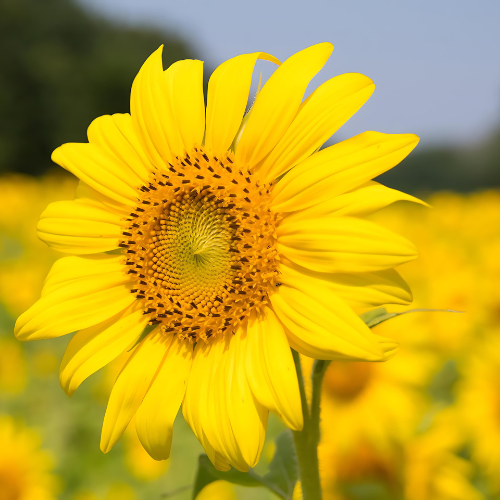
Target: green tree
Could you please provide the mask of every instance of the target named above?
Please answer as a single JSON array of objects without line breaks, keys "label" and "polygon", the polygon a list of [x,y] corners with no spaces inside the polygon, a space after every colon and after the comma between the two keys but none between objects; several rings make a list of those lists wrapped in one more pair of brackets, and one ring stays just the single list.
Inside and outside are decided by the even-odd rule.
[{"label": "green tree", "polygon": [[448,147],[442,146],[425,149],[420,146],[399,166],[382,175],[378,180],[391,187],[413,194],[424,194],[428,192],[439,190],[451,190],[461,192],[468,192],[481,189],[496,188],[500,187],[500,127],[488,137],[477,145],[462,147]]},{"label": "green tree", "polygon": [[162,44],[164,44],[164,64],[168,65],[179,59],[193,57],[193,52],[184,41],[163,32],[123,26],[97,17],[70,0],[0,0],[0,172],[12,170],[38,175],[51,166],[50,155],[55,148],[64,142],[82,142],[86,140],[86,129],[93,119],[104,114],[129,111],[129,98],[132,81],[145,59]]}]

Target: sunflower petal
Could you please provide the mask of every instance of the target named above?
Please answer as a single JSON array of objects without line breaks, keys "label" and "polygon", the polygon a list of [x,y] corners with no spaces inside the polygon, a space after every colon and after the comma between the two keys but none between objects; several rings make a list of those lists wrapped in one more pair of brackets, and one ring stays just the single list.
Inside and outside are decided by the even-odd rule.
[{"label": "sunflower petal", "polygon": [[118,248],[121,232],[121,223],[122,215],[110,209],[98,201],[93,201],[89,199],[78,199],[70,201],[62,201],[51,203],[41,215],[37,228],[39,238],[55,250],[66,253],[81,254],[88,254],[109,251]]},{"label": "sunflower petal", "polygon": [[[57,337],[98,324],[123,310],[137,300],[130,292],[130,280],[123,270],[107,272],[105,268],[105,261],[110,258],[108,262],[115,263],[116,256],[100,256],[98,257],[69,257],[61,259],[54,265],[58,272],[49,273],[47,284],[48,291],[42,291],[42,297],[29,309],[18,318],[15,328],[15,334],[19,340],[32,340]],[[76,262],[83,263],[67,274],[57,274],[61,270]]]},{"label": "sunflower petal", "polygon": [[84,380],[134,345],[147,324],[149,318],[143,314],[143,310],[133,305],[114,317],[92,327],[81,330],[74,335],[67,347],[61,364],[59,377],[62,388],[70,397]]},{"label": "sunflower petal", "polygon": [[122,435],[141,403],[162,366],[163,361],[173,338],[164,336],[159,326],[149,334],[142,341],[134,350],[118,377],[113,387],[108,403],[104,419],[101,437],[101,449],[105,454],[110,450]]},{"label": "sunflower petal", "polygon": [[282,212],[288,212],[302,210],[335,197],[359,186],[397,165],[414,149],[418,142],[418,137],[412,134],[386,134],[375,132],[366,132],[352,138],[329,147],[311,156],[299,164],[282,179],[273,190],[273,209]]},{"label": "sunflower petal", "polygon": [[174,145],[180,143],[180,138],[173,119],[167,97],[166,82],[164,76],[162,60],[163,45],[144,62],[132,85],[130,106],[133,128],[150,162],[158,169],[165,169],[165,165],[173,158],[169,143],[168,136]]},{"label": "sunflower petal", "polygon": [[[231,340],[228,353],[229,361],[228,377],[226,380],[229,384],[227,395],[227,406],[231,426],[238,446],[247,465],[254,468],[258,462],[264,445],[268,414],[268,410],[254,398],[246,375],[245,356],[247,338],[242,335],[238,338],[238,332]],[[248,470],[247,466],[244,470]]]},{"label": "sunflower petal", "polygon": [[397,352],[399,348],[399,344],[395,340],[391,339],[381,336],[377,335],[373,335],[374,339],[378,342],[383,351],[383,359],[380,361],[386,361],[392,358]]},{"label": "sunflower petal", "polygon": [[180,155],[186,150],[190,150],[195,145],[201,145],[205,130],[205,104],[203,86],[203,61],[197,60],[182,60],[174,63],[165,71],[165,77],[168,94],[167,97],[171,107],[172,113],[182,141],[182,149],[172,146],[172,151]]},{"label": "sunflower petal", "polygon": [[205,415],[203,419],[203,428],[209,441],[217,452],[231,465],[237,469],[244,472],[248,470],[248,463],[243,456],[239,443],[232,427],[230,418],[229,395],[231,391],[229,382],[232,375],[231,365],[232,359],[229,339],[221,339],[212,351],[213,364],[209,371],[210,388],[217,387],[217,392],[212,389],[207,393],[205,400]]},{"label": "sunflower petal", "polygon": [[226,470],[230,465],[241,471],[248,471],[248,466],[254,466],[259,457],[263,447],[268,411],[254,399],[246,378],[244,365],[245,339],[239,331],[233,338],[218,339],[207,346],[202,342],[196,346],[192,370],[183,404],[183,411],[185,418],[204,447],[214,466],[220,470]]},{"label": "sunflower petal", "polygon": [[203,90],[203,61],[188,60],[176,62],[164,72],[162,62],[163,45],[147,59],[133,82],[131,97],[131,112],[133,127],[151,163],[159,169],[164,169],[174,155],[183,155],[185,148],[190,149],[196,144],[201,145],[205,126],[205,114]]},{"label": "sunflower petal", "polygon": [[355,73],[348,73],[336,77],[322,84],[302,105],[294,120],[277,145],[259,167],[259,174],[268,182],[280,176],[316,151],[324,143],[350,118],[357,112],[373,93],[375,86],[369,78],[363,75]]},{"label": "sunflower petal", "polygon": [[370,181],[356,189],[314,205],[306,209],[293,212],[287,217],[288,221],[297,221],[302,219],[319,217],[332,214],[339,216],[363,217],[371,214],[397,201],[408,201],[420,204],[426,206],[430,205],[412,196],[397,190],[389,188],[373,181]]},{"label": "sunflower petal", "polygon": [[292,279],[297,277],[309,281],[314,288],[317,279],[352,307],[359,308],[366,308],[390,304],[408,305],[412,300],[411,289],[395,269],[388,269],[370,273],[337,274],[329,273],[319,273],[302,267],[290,262],[286,264],[282,262],[280,266],[281,280]]},{"label": "sunflower petal", "polygon": [[222,154],[228,150],[232,143],[241,124],[248,100],[254,66],[258,59],[270,61],[279,65],[280,63],[274,56],[261,52],[244,54],[231,59],[220,65],[213,73],[209,80],[207,102],[207,119],[205,143],[205,147],[214,154]]},{"label": "sunflower petal", "polygon": [[143,182],[147,182],[150,173],[154,168],[153,164],[149,161],[134,131],[132,121],[130,114],[116,114],[102,116],[94,120],[89,127],[87,131],[89,142],[98,146],[110,155],[114,156],[122,163],[127,166],[140,177]]},{"label": "sunflower petal", "polygon": [[272,310],[266,308],[262,316],[257,317],[248,327],[248,345],[246,355],[246,371],[248,380],[253,393],[257,400],[263,405],[275,413],[288,427],[294,430],[301,430],[303,426],[303,417],[297,377],[293,359],[286,335],[280,322]]},{"label": "sunflower petal", "polygon": [[89,278],[109,273],[115,274],[124,272],[123,259],[121,255],[96,254],[89,256],[69,256],[58,259],[53,265],[45,279],[43,288],[41,294],[42,297],[68,285],[68,284],[84,278]]},{"label": "sunflower petal", "polygon": [[348,217],[338,217],[331,215],[327,216],[290,222],[286,221],[277,228],[278,240],[277,250],[290,260],[301,266],[314,271],[328,273],[353,273],[372,272],[393,267],[416,258],[417,252],[413,244],[404,238],[372,222],[366,220]]},{"label": "sunflower petal", "polygon": [[67,143],[61,146],[52,153],[52,160],[59,165],[72,173],[95,190],[116,201],[127,206],[134,207],[137,202],[137,189],[144,183],[140,177],[117,158],[94,144]]},{"label": "sunflower petal", "polygon": [[92,202],[95,202],[108,208],[112,211],[124,217],[128,217],[130,213],[130,206],[123,205],[122,203],[118,202],[94,189],[84,182],[80,180],[77,186],[74,198],[77,200],[88,200]]},{"label": "sunflower petal", "polygon": [[239,164],[251,168],[263,159],[277,144],[294,119],[300,106],[305,91],[310,81],[321,69],[331,54],[333,47],[330,43],[322,43],[308,48],[295,54],[285,61],[271,76],[258,95],[236,150],[236,158]]},{"label": "sunflower petal", "polygon": [[185,393],[192,362],[192,345],[175,336],[169,348],[161,368],[140,406],[136,415],[136,428],[139,439],[150,456],[156,460],[164,460],[169,457],[173,430],[173,424]]},{"label": "sunflower petal", "polygon": [[213,342],[208,344],[201,342],[195,347],[193,363],[182,407],[184,417],[203,447],[213,465],[219,470],[226,471],[230,469],[229,463],[214,447],[210,442],[203,428],[204,423],[206,426],[207,405],[206,401],[210,388],[210,384],[214,359],[219,353],[217,343]]},{"label": "sunflower petal", "polygon": [[373,361],[379,361],[383,359],[383,351],[368,328],[358,316],[339,298],[322,283],[316,283],[315,287],[310,286],[310,282],[297,278],[292,279],[288,278],[270,298],[274,310],[279,319],[284,325],[291,347],[304,355],[318,359],[343,359]]}]

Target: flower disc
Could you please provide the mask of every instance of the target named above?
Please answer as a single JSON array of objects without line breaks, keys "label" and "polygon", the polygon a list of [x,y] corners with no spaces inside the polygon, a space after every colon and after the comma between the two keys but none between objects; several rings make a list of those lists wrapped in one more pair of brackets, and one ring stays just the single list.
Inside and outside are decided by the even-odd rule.
[{"label": "flower disc", "polygon": [[153,172],[148,186],[141,187],[144,196],[128,220],[129,224],[123,233],[126,238],[120,245],[127,257],[128,272],[136,277],[137,286],[132,289],[138,299],[146,301],[145,313],[151,315],[151,324],[160,324],[165,332],[178,331],[180,336],[195,341],[202,339],[206,340],[219,332],[234,331],[239,324],[247,320],[252,310],[263,308],[267,303],[268,287],[275,285],[277,274],[277,260],[275,227],[279,216],[270,210],[269,187],[256,181],[248,170],[240,170],[229,153],[225,158],[210,157],[200,148],[196,148],[169,168],[169,174]]}]

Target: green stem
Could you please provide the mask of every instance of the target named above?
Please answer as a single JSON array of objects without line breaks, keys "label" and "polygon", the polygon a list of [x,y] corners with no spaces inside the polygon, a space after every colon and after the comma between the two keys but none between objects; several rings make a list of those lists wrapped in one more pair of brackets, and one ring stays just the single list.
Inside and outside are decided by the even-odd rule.
[{"label": "green stem", "polygon": [[323,378],[329,363],[329,361],[316,360],[312,372],[312,390],[311,407],[309,408],[305,392],[303,375],[299,355],[296,351],[292,350],[293,358],[295,363],[299,384],[304,420],[304,426],[302,431],[293,431],[300,471],[299,472],[304,500],[321,500],[322,496],[320,481],[318,455],[317,451],[320,439],[320,410],[321,390]]}]

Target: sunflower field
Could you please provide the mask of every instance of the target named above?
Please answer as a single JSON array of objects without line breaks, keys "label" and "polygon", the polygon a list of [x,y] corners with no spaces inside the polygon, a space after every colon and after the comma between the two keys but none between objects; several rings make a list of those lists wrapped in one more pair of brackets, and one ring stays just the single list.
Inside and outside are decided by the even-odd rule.
[{"label": "sunflower field", "polygon": [[[460,312],[416,312],[405,314],[374,327],[377,334],[396,339],[400,346],[397,356],[384,363],[332,362],[325,375],[321,413],[320,473],[325,499],[352,500],[407,500],[496,499],[500,493],[500,399],[497,388],[500,369],[500,346],[498,324],[500,301],[497,286],[500,275],[500,193],[492,190],[465,195],[441,191],[426,199],[431,208],[401,201],[370,216],[378,223],[407,237],[419,248],[419,259],[397,269],[413,288],[415,309],[449,309]],[[58,385],[59,361],[68,342],[66,338],[21,344],[11,335],[16,317],[38,299],[43,281],[57,255],[36,237],[36,222],[47,203],[72,197],[77,182],[72,178],[51,172],[37,178],[15,174],[1,177],[0,242],[0,477],[2,500],[85,500],[190,498],[197,459],[203,450],[180,414],[176,420],[171,459],[155,462],[142,448],[132,425],[109,455],[102,454],[98,447],[101,424],[110,390],[124,361],[119,359],[88,379],[70,401]],[[217,480],[201,491],[197,498],[273,498],[272,494],[262,488],[245,488]],[[276,417],[271,417],[262,458],[256,469],[264,471],[274,456],[274,438],[285,428]],[[411,308],[394,306],[389,312],[402,312]],[[305,372],[312,366],[307,357],[302,359]],[[300,485],[294,495],[300,499]]]}]

